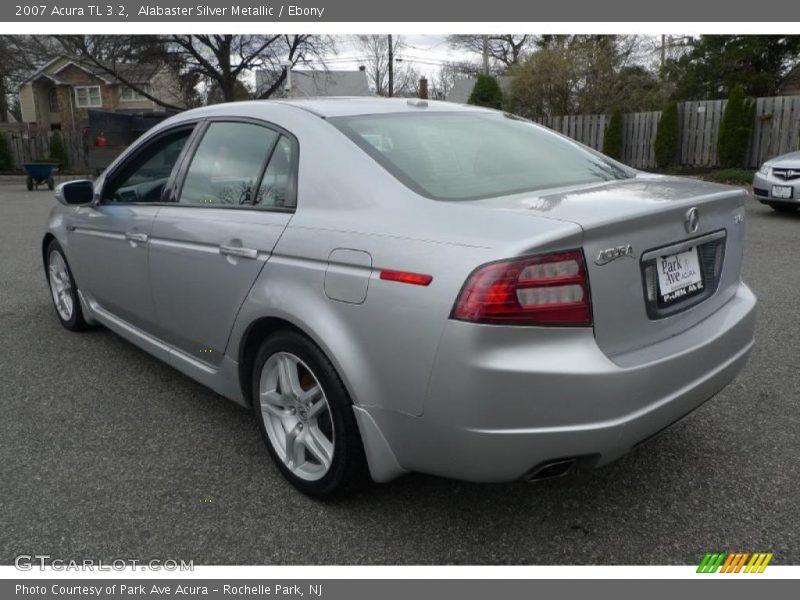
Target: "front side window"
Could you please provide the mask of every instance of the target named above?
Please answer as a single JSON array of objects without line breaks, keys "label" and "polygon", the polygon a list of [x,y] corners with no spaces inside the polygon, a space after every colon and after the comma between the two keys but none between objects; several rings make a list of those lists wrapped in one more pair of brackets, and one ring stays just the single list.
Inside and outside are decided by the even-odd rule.
[{"label": "front side window", "polygon": [[402,182],[421,195],[438,200],[472,200],[557,187],[627,178],[633,173],[622,165],[548,130],[518,118],[498,113],[433,113],[399,113],[331,118],[331,122]]},{"label": "front side window", "polygon": [[193,157],[184,182],[179,201],[185,204],[230,206],[254,205],[254,199],[262,194],[254,194],[269,157],[281,135],[270,128],[248,123],[228,122],[213,122],[209,126]]},{"label": "front side window", "polygon": [[103,194],[106,201],[114,203],[136,203],[161,201],[163,190],[192,131],[191,126],[165,135],[149,144],[143,149],[131,157],[105,187]]},{"label": "front side window", "polygon": [[100,86],[77,86],[75,90],[76,106],[80,108],[93,107],[98,107],[102,106],[102,98]]}]

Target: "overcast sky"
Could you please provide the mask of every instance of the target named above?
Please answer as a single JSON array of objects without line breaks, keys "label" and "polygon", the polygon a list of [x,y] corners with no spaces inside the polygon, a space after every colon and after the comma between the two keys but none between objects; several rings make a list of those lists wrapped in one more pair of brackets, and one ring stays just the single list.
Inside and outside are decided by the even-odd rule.
[{"label": "overcast sky", "polygon": [[[398,57],[404,62],[413,63],[414,68],[422,75],[431,77],[437,72],[442,63],[446,62],[470,60],[475,56],[451,49],[448,45],[446,35],[426,34],[419,35],[401,35],[405,48],[398,53]],[[339,36],[337,40],[338,54],[325,59],[329,70],[355,70],[360,65],[365,63],[366,57],[363,51],[359,47],[356,36]]]}]

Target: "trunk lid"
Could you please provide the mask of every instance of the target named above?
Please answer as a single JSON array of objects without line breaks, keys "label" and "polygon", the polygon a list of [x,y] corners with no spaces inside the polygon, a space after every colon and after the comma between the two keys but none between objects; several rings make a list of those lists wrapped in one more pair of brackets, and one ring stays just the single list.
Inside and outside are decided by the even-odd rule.
[{"label": "trunk lid", "polygon": [[[578,224],[583,230],[583,245],[588,271],[592,300],[595,337],[600,348],[609,356],[630,352],[678,334],[709,316],[733,296],[740,280],[744,229],[744,203],[748,195],[743,189],[681,178],[642,174],[632,179],[479,201],[483,205]],[[697,258],[703,281],[700,289],[665,306],[660,297],[657,282],[660,257],[680,254],[685,259],[694,247],[698,247]],[[696,230],[686,225],[687,213],[694,208],[697,212]]]}]

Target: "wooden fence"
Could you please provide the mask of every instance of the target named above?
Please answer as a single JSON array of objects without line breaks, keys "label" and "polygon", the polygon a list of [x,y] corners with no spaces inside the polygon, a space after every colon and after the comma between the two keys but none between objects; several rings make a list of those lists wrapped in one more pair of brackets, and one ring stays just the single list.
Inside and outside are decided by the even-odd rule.
[{"label": "wooden fence", "polygon": [[[800,96],[757,98],[752,133],[747,152],[747,163],[750,168],[756,168],[769,158],[800,149]],[[717,140],[726,100],[694,101],[679,103],[680,149],[680,163],[685,166],[700,167],[718,166],[717,151]],[[648,112],[630,113],[623,115],[623,148],[622,161],[631,166],[642,169],[651,169],[656,167],[654,144],[661,112]],[[610,118],[606,115],[571,115],[541,118],[540,123],[595,149],[602,150],[605,129]]]},{"label": "wooden fence", "polygon": [[580,142],[598,151],[602,151],[603,144],[608,117],[602,113],[595,115],[581,115],[551,116],[536,120],[541,124]]},{"label": "wooden fence", "polygon": [[[0,135],[4,136],[12,157],[13,167],[19,171],[23,164],[29,162],[47,158],[50,152],[50,141],[52,132],[21,124],[5,125],[0,129]],[[82,130],[68,128],[60,131],[69,162],[68,166],[69,170],[82,170],[86,168],[86,151]]]}]

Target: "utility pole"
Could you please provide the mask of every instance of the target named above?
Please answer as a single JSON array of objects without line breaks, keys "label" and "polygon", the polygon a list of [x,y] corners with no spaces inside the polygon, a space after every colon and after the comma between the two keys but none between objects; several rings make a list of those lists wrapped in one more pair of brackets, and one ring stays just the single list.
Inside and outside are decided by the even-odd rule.
[{"label": "utility pole", "polygon": [[483,68],[483,73],[488,76],[489,73],[489,63],[488,40],[488,35],[482,35],[482,46]]},{"label": "utility pole", "polygon": [[394,62],[393,41],[393,37],[390,33],[388,36],[388,97],[393,97],[394,87]]}]

